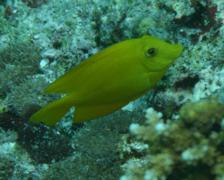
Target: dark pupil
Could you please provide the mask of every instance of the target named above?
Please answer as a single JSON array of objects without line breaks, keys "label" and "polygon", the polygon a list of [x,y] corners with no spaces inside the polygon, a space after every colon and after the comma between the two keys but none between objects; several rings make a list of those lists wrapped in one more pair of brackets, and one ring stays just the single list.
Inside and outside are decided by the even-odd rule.
[{"label": "dark pupil", "polygon": [[154,48],[150,48],[151,49],[148,49],[147,53],[149,53],[147,54],[151,56],[155,55],[156,49]]}]

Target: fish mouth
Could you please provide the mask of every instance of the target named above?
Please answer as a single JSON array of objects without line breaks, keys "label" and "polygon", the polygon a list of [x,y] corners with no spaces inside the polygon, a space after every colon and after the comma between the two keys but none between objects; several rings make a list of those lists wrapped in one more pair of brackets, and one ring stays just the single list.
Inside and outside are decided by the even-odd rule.
[{"label": "fish mouth", "polygon": [[169,50],[170,55],[168,59],[167,57],[167,59],[162,62],[164,62],[161,67],[163,67],[160,69],[166,69],[172,64],[176,61],[177,57],[178,59],[182,53],[184,48],[183,47],[181,44],[172,44],[170,49]]},{"label": "fish mouth", "polygon": [[166,70],[169,66],[175,62],[178,57],[180,57],[181,53],[182,53],[184,48],[183,47],[181,44],[169,44],[171,45],[167,47],[166,50],[167,53],[165,55],[160,61],[158,64],[153,66],[154,67],[150,67],[146,65],[145,64],[145,68],[148,70],[146,71],[155,72],[162,71]]},{"label": "fish mouth", "polygon": [[180,56],[183,51],[184,48],[183,47],[181,44],[175,44],[173,45],[172,46],[172,50],[171,50],[173,55],[175,55],[171,58],[173,58],[173,62],[174,61]]}]

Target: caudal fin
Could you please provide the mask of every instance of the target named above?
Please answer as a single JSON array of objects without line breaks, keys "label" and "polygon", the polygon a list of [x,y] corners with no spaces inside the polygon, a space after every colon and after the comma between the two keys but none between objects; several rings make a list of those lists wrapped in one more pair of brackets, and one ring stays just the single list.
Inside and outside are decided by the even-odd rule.
[{"label": "caudal fin", "polygon": [[30,121],[32,122],[39,123],[41,122],[47,125],[51,126],[56,124],[65,114],[70,108],[72,105],[68,102],[66,102],[65,98],[62,98],[62,99],[54,101],[55,102],[50,103],[31,116]]},{"label": "caudal fin", "polygon": [[75,107],[75,110],[74,123],[78,123],[86,121],[92,119],[102,116],[106,115],[114,111],[119,109],[127,103],[122,102],[122,103],[111,104],[107,105],[79,105]]}]

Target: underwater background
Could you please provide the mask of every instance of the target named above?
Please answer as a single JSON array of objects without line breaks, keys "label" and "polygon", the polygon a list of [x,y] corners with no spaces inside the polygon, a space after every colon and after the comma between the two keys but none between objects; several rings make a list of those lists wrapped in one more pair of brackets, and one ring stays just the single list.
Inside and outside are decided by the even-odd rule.
[{"label": "underwater background", "polygon": [[[0,0],[0,180],[111,180],[116,179],[127,180],[224,180],[224,0],[218,0]],[[140,37],[146,34],[161,38],[167,41],[182,44],[185,48],[181,55],[168,70],[162,80],[158,82],[156,87],[143,96],[119,110],[107,116],[103,117],[77,125],[72,123],[72,112],[68,113],[56,126],[50,127],[40,123],[36,124],[29,122],[30,116],[49,102],[59,97],[58,95],[47,95],[43,91],[48,85],[70,69],[89,57],[107,47],[123,40]]]}]

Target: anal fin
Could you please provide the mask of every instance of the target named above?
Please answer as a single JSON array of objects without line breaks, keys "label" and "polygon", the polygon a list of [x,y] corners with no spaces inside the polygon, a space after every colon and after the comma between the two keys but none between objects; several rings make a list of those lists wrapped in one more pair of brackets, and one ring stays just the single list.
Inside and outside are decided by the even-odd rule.
[{"label": "anal fin", "polygon": [[122,103],[98,105],[80,105],[76,106],[74,119],[74,123],[78,123],[93,119],[98,117],[106,115],[121,108],[122,107],[126,104],[128,103],[126,102],[122,102]]}]

